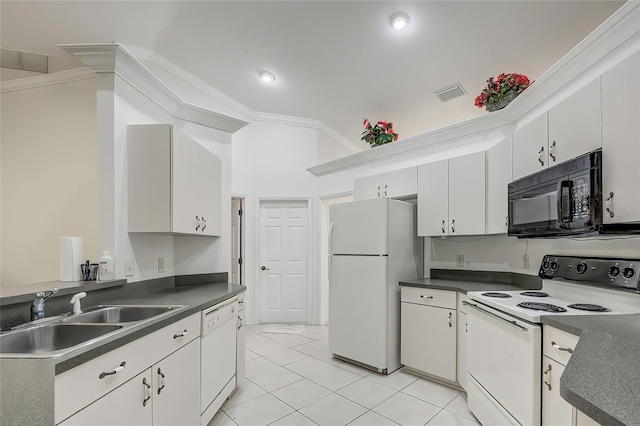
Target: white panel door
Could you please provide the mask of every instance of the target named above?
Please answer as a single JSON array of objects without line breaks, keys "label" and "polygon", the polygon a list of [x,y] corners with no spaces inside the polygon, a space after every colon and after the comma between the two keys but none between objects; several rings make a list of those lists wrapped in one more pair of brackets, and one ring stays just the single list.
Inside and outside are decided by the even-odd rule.
[{"label": "white panel door", "polygon": [[212,236],[217,236],[221,235],[221,192],[222,184],[221,167],[222,169],[221,161],[217,156],[201,146],[198,147],[201,153],[199,158],[200,166],[198,172],[198,178],[199,182],[198,189],[199,213],[202,219],[202,234]]},{"label": "white panel door", "polygon": [[348,254],[365,255],[388,254],[388,236],[389,202],[388,198],[382,198],[339,204],[331,206],[331,218],[329,229],[330,254]]},{"label": "white panel door", "polygon": [[448,173],[449,160],[444,160],[418,166],[418,236],[440,236],[448,234],[448,225],[447,223],[449,214],[448,210],[449,202]]},{"label": "white panel door", "polygon": [[516,130],[513,135],[513,179],[515,180],[539,171],[549,166],[548,147],[548,114],[545,112],[522,127]]},{"label": "white panel door", "polygon": [[259,261],[258,265],[259,283],[259,323],[308,323],[309,270],[307,251],[309,235],[307,201],[301,202],[262,202],[260,208]]},{"label": "white panel door", "polygon": [[173,154],[171,168],[172,166],[172,231],[178,233],[194,234],[199,232],[198,223],[196,216],[201,214],[198,210],[200,201],[198,191],[198,181],[200,178],[198,171],[200,168],[201,161],[199,157],[202,148],[194,141],[174,131],[172,143],[172,150]]},{"label": "white panel door", "polygon": [[560,378],[565,369],[563,365],[543,355],[542,398],[542,425],[546,426],[565,425],[571,425],[574,415],[573,411],[574,407],[561,397],[560,392]]},{"label": "white panel door", "polygon": [[329,334],[329,349],[333,354],[348,358],[381,369],[387,368],[387,268],[388,256],[353,256],[335,255],[330,257]]}]

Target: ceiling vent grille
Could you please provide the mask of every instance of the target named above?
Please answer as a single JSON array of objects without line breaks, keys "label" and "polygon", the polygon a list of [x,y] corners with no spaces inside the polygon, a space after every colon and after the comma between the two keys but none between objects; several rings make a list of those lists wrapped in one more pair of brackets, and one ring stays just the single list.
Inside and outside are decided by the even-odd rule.
[{"label": "ceiling vent grille", "polygon": [[2,47],[0,50],[0,67],[7,68],[29,71],[44,73],[48,73],[48,55],[41,54],[10,49]]},{"label": "ceiling vent grille", "polygon": [[445,102],[460,96],[466,95],[467,93],[460,83],[456,83],[454,84],[438,90],[433,93],[443,102]]}]

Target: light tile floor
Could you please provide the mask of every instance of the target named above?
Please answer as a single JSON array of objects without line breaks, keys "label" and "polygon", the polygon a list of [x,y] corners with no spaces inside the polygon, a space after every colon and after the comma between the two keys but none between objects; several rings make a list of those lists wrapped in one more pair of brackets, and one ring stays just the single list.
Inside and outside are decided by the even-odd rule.
[{"label": "light tile floor", "polygon": [[468,409],[463,393],[445,386],[406,373],[401,369],[389,375],[383,375],[334,359],[328,349],[328,327],[306,326],[301,335],[263,333],[264,326],[246,326],[246,379],[213,419],[209,426],[304,426],[308,425],[335,426],[381,426],[385,425],[474,426],[478,424]]}]

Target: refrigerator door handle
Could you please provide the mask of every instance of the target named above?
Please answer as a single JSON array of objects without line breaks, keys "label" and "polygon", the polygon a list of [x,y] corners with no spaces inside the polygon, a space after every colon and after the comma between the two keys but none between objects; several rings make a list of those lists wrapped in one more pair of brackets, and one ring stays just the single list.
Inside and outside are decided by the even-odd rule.
[{"label": "refrigerator door handle", "polygon": [[329,224],[328,241],[328,247],[329,255],[331,255],[333,254],[332,247],[332,242],[333,228],[334,224],[332,219]]},{"label": "refrigerator door handle", "polygon": [[332,291],[332,260],[333,256],[329,254],[328,259],[328,278],[329,290]]}]

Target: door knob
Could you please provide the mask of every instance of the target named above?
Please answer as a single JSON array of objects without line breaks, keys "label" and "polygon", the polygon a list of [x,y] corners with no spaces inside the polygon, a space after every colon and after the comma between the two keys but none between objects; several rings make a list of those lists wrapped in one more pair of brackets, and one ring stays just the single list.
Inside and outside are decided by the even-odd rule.
[{"label": "door knob", "polygon": [[264,266],[262,266],[261,269],[262,271],[269,270],[270,270],[270,269]]}]

